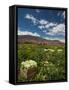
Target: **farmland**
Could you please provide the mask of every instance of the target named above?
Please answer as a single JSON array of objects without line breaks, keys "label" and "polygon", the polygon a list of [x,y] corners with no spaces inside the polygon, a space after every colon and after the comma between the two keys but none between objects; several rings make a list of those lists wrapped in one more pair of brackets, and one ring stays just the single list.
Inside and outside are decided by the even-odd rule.
[{"label": "farmland", "polygon": [[37,62],[37,72],[34,78],[32,78],[29,80],[25,78],[22,78],[20,75],[20,73],[18,73],[18,82],[19,82],[23,81],[22,82],[26,81],[24,82],[29,81],[43,81],[58,80],[64,80],[65,78],[65,49],[64,45],[54,45],[56,46],[52,45],[41,45],[30,43],[26,44],[18,44],[18,71],[20,71],[21,63],[22,62],[28,60],[35,60],[33,61]]}]

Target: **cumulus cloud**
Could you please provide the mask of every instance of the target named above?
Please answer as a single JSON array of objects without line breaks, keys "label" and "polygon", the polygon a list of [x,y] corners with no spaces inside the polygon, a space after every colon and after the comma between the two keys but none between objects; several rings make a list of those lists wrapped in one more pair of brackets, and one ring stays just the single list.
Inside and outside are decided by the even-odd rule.
[{"label": "cumulus cloud", "polygon": [[45,20],[46,21],[42,20],[41,19],[40,25],[37,27],[40,29],[48,29],[56,26],[57,24],[58,23],[49,22]]},{"label": "cumulus cloud", "polygon": [[[35,26],[36,24],[38,29],[39,28],[41,30],[45,33],[49,35],[57,35],[55,34],[59,35],[63,35],[64,37],[65,33],[65,24],[64,23],[60,23],[58,24],[53,22],[49,22],[49,21],[44,19],[40,19],[40,20],[35,18],[33,15],[27,14],[26,14],[25,18],[31,20]],[[63,15],[64,18],[65,16],[65,12],[64,11],[62,15]],[[59,16],[59,13],[58,14]]]},{"label": "cumulus cloud", "polygon": [[44,26],[45,25],[38,26],[38,28],[40,28],[45,34],[52,35],[61,35],[65,36],[65,24],[63,23],[58,24],[54,23],[50,22],[52,23],[48,23],[48,24]]},{"label": "cumulus cloud", "polygon": [[30,14],[26,14],[25,18],[31,20],[36,26],[37,24],[39,29],[44,29],[52,27],[58,25],[56,23],[50,22],[46,20],[42,19],[40,19],[40,20],[35,18],[34,16]]},{"label": "cumulus cloud", "polygon": [[49,22],[47,20],[41,19],[40,20],[35,18],[34,16],[30,14],[26,14],[25,18],[31,20],[35,25],[39,24],[40,26],[44,25],[43,26],[47,24]]},{"label": "cumulus cloud", "polygon": [[58,24],[54,23],[51,22],[49,23],[46,25],[45,24],[45,28],[48,28],[56,26]]},{"label": "cumulus cloud", "polygon": [[41,19],[40,21],[39,19],[39,24],[38,28],[42,30],[46,28],[46,26],[48,23],[48,21],[46,20]]},{"label": "cumulus cloud", "polygon": [[30,14],[26,14],[25,18],[30,20],[35,24],[39,23],[38,22],[38,21],[34,16]]},{"label": "cumulus cloud", "polygon": [[41,25],[45,25],[49,22],[46,20],[41,19],[40,21],[39,19],[39,22]]},{"label": "cumulus cloud", "polygon": [[50,30],[51,31],[46,34],[52,35],[56,35],[54,34],[60,35],[64,35],[65,33],[65,25],[63,24],[59,24],[57,25]]},{"label": "cumulus cloud", "polygon": [[65,33],[65,25],[63,24],[58,24],[55,28],[54,26],[52,31],[55,33]]},{"label": "cumulus cloud", "polygon": [[[44,33],[50,35],[50,36],[59,35],[63,35],[61,36],[65,37],[65,24],[63,23],[58,24],[50,22],[50,23],[47,24],[47,26],[42,26],[44,25],[38,27],[43,30]],[[61,38],[57,36],[55,38],[51,37],[45,37],[45,39],[52,40],[58,40],[65,43],[65,38]],[[50,27],[51,27],[51,28],[50,29]]]},{"label": "cumulus cloud", "polygon": [[44,29],[46,27],[42,25],[41,25],[37,27],[40,29]]},{"label": "cumulus cloud", "polygon": [[40,37],[40,35],[38,33],[34,32],[34,33],[27,31],[22,31],[18,30],[18,35],[27,35],[36,36]]}]

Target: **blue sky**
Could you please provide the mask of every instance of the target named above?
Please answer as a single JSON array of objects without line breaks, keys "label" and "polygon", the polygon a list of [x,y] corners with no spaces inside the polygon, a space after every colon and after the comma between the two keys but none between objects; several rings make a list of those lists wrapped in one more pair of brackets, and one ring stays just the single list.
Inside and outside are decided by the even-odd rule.
[{"label": "blue sky", "polygon": [[65,11],[59,10],[55,10],[41,9],[37,9],[39,8],[35,9],[22,8],[18,8],[18,35],[30,35],[45,38],[43,39],[55,40],[59,40],[63,42],[65,42]]}]

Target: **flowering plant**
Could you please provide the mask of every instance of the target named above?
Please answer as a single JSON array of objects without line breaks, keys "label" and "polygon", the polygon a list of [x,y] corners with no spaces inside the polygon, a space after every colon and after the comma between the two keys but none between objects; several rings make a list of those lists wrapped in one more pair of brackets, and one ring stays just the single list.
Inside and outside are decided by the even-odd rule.
[{"label": "flowering plant", "polygon": [[36,62],[33,60],[26,60],[28,61],[23,61],[21,64],[22,68],[26,68],[27,69],[31,67],[37,67],[37,62]]}]

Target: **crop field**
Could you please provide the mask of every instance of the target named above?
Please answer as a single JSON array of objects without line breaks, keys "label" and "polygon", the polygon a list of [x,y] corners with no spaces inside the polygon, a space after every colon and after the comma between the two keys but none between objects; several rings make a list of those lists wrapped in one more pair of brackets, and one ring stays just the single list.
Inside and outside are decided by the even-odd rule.
[{"label": "crop field", "polygon": [[[59,80],[64,80],[65,78],[65,46],[63,45],[40,45],[31,43],[29,44],[18,44],[18,82],[22,82],[33,81],[44,81]],[[21,62],[22,63],[23,62],[30,61],[28,60],[35,61],[37,65],[36,68],[35,72],[36,71],[37,71],[33,78],[32,79],[32,75],[31,78],[26,77],[22,77],[20,74],[20,69],[22,66]],[[25,71],[22,73],[25,74]]]}]

